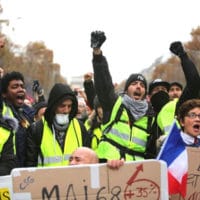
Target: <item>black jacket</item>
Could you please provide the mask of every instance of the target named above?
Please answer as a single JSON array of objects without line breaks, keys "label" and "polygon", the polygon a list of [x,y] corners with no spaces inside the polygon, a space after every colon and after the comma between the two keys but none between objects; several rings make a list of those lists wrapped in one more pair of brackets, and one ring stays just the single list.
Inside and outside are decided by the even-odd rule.
[{"label": "black jacket", "polygon": [[104,56],[100,54],[101,55],[93,55],[93,64],[94,76],[94,80],[95,90],[98,97],[100,103],[103,109],[103,123],[105,123],[109,121],[112,109],[118,97],[119,96],[115,93],[114,86],[112,80],[111,74],[110,74],[107,61],[105,57]]},{"label": "black jacket", "polygon": [[[180,56],[182,69],[186,80],[186,85],[181,96],[180,97],[176,105],[176,109],[174,113],[176,115],[178,110],[182,103],[186,101],[187,100],[194,98],[199,98],[200,82],[200,78],[196,67],[186,53]],[[152,157],[156,157],[157,153],[157,149],[155,144],[157,139],[163,134],[163,132],[159,127],[156,120],[152,127],[152,134],[150,137],[149,143],[147,149],[148,147],[148,151]]]},{"label": "black jacket", "polygon": [[197,69],[193,62],[191,60],[186,53],[180,56],[182,69],[186,80],[186,85],[180,98],[179,97],[179,101],[177,103],[176,112],[182,103],[187,100],[194,98],[199,98],[200,88],[200,77]]},{"label": "black jacket", "polygon": [[87,103],[90,108],[93,109],[94,109],[94,100],[96,93],[94,86],[94,84],[92,80],[90,81],[84,81],[84,82],[83,84],[87,99]]},{"label": "black jacket", "polygon": [[27,139],[27,132],[29,127],[34,121],[34,110],[28,106],[24,104],[21,108],[16,108],[12,105],[8,103],[5,100],[6,105],[10,107],[13,113],[19,124],[18,128],[16,132],[16,138],[15,136],[16,144],[16,152],[18,165],[21,167],[24,167],[25,165],[25,159]]}]

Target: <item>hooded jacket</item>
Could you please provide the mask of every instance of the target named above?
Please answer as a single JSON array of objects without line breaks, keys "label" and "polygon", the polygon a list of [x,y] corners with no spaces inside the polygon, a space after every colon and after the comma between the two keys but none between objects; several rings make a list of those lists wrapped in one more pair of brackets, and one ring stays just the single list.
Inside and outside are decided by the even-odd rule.
[{"label": "hooded jacket", "polygon": [[[49,129],[52,133],[53,134],[52,126],[55,114],[55,111],[57,107],[63,100],[67,99],[71,99],[72,101],[72,108],[70,113],[69,114],[69,124],[75,117],[77,113],[78,107],[78,103],[76,97],[76,96],[69,86],[65,84],[60,83],[56,83],[53,87],[50,92],[46,112],[45,110],[44,118],[32,124],[32,125],[29,131],[27,145],[27,153],[26,166],[37,166],[38,162],[38,156],[41,155],[41,142],[43,135],[43,129],[44,125],[43,120],[47,122]],[[80,126],[82,137],[82,145],[84,146],[88,146],[89,148],[90,142],[90,138],[82,122],[80,120],[78,121]]]},{"label": "hooded jacket", "polygon": [[45,120],[47,121],[49,126],[51,127],[52,122],[53,124],[53,119],[55,114],[55,110],[58,105],[65,99],[71,99],[72,101],[72,109],[69,115],[69,120],[70,120],[76,116],[78,109],[78,104],[77,99],[75,94],[68,85],[60,83],[56,83],[53,87],[50,92],[48,101],[47,108],[45,112]]}]

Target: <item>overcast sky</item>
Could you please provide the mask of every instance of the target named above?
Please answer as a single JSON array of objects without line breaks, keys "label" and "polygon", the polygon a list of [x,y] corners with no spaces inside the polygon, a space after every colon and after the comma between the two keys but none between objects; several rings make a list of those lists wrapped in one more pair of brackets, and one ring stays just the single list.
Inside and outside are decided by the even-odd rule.
[{"label": "overcast sky", "polygon": [[92,56],[92,52],[90,46],[90,32],[96,30],[103,30],[106,34],[107,40],[103,46],[104,55],[107,57],[114,83],[119,82],[127,78],[130,73],[135,73],[147,68],[159,57],[163,55],[169,55],[169,46],[171,42],[178,40],[186,42],[191,39],[190,33],[193,28],[197,28],[200,24],[200,17],[199,4],[198,0],[116,0],[0,0],[4,10],[3,17],[10,19],[10,26],[4,29],[10,36],[13,42],[20,44],[25,46],[29,41],[43,41],[48,48],[54,50],[54,62],[61,64],[61,72],[70,82],[71,76],[78,76],[93,70],[91,62]]}]

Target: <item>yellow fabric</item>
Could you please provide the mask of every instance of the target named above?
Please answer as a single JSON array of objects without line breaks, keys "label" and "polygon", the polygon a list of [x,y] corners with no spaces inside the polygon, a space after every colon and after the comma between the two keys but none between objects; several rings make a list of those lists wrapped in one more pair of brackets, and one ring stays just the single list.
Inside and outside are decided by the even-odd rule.
[{"label": "yellow fabric", "polygon": [[[101,128],[98,127],[93,130],[93,134],[91,144],[91,148],[94,150],[96,150],[98,146],[100,140],[102,136],[102,133]],[[84,124],[86,128],[87,132],[90,128],[89,120],[86,120],[86,122]]]},{"label": "yellow fabric", "polygon": [[10,107],[6,105],[5,104],[4,102],[3,107],[2,113],[4,117],[6,115],[7,116],[14,117],[13,113]]},{"label": "yellow fabric", "polygon": [[[146,149],[146,145],[149,134],[146,131],[148,123],[148,117],[145,116],[136,121],[134,124],[144,129],[146,129],[144,130],[143,130],[135,126],[130,127],[129,123],[129,119],[127,111],[123,108],[122,114],[120,118],[117,122],[112,125],[111,129],[109,129],[109,126],[115,119],[122,103],[122,101],[121,97],[119,97],[113,108],[110,120],[108,123],[103,126],[103,134],[105,134],[107,138],[115,142],[128,149],[142,153],[144,153]],[[103,141],[101,142],[100,142],[96,151],[99,157],[99,158],[114,159],[119,159],[120,157],[119,149],[118,149],[107,141]],[[137,160],[137,157],[132,155],[126,154],[126,160]],[[139,157],[139,159],[144,159],[140,157]]]},{"label": "yellow fabric", "polygon": [[8,139],[10,135],[10,131],[5,129],[6,128],[0,127],[0,154],[2,152],[4,144],[5,144]]},{"label": "yellow fabric", "polygon": [[[11,108],[4,103],[3,104],[2,114],[3,116],[7,116],[13,118],[14,118],[14,115]],[[14,150],[14,154],[16,154],[16,144],[15,146],[16,142],[16,138],[15,140],[16,136],[16,134],[13,130],[14,135],[13,138]]]},{"label": "yellow fabric", "polygon": [[[55,162],[44,163],[44,166],[65,166],[69,164],[69,162],[68,158],[77,147],[82,146],[82,137],[80,125],[77,119],[72,119],[70,123],[67,131],[65,139],[64,152],[62,152],[62,150],[59,145],[54,135],[48,126],[46,121],[44,121],[43,135],[41,145],[41,151],[45,161],[45,158],[53,159],[54,161]],[[61,158],[61,160],[60,160],[56,158]]]},{"label": "yellow fabric", "polygon": [[163,106],[157,117],[157,123],[161,130],[162,130],[163,134],[168,134],[171,126],[172,125],[175,118],[175,112],[176,106],[178,99],[174,99]]}]

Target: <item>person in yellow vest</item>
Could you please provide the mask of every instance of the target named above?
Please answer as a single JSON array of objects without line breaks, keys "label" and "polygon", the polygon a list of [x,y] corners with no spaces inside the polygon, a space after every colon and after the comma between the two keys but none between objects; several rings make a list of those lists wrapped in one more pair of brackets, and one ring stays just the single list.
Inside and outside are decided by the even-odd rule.
[{"label": "person in yellow vest", "polygon": [[[180,58],[181,64],[182,69],[186,80],[186,85],[183,91],[179,97],[180,98],[175,98],[171,101],[169,97],[167,97],[167,93],[163,91],[163,92],[162,96],[157,94],[152,96],[150,100],[154,103],[153,104],[158,106],[165,98],[167,103],[163,103],[162,106],[159,106],[157,111],[156,118],[154,125],[154,129],[155,137],[157,137],[152,140],[153,144],[157,138],[156,144],[157,142],[157,149],[159,149],[161,144],[165,139],[168,134],[172,124],[177,115],[177,111],[182,104],[183,103],[187,100],[195,98],[199,98],[199,92],[200,78],[196,67],[189,57],[188,56],[184,49],[182,44],[178,41],[177,41],[170,44],[170,51],[174,54]],[[157,134],[158,129],[160,134]],[[155,144],[154,144],[151,146],[155,147]],[[179,126],[178,121],[177,124]],[[169,100],[166,99],[169,98]]]},{"label": "person in yellow vest", "polygon": [[0,176],[9,175],[12,169],[15,168],[19,167],[17,160],[16,154],[15,141],[15,131],[17,130],[18,126],[18,125],[17,121],[11,118],[5,117],[4,119],[1,114],[0,119]]},{"label": "person in yellow vest", "polygon": [[26,98],[25,80],[23,74],[17,71],[13,71],[5,74],[3,76],[1,80],[1,86],[2,108],[2,116],[5,117],[14,118],[12,119],[17,120],[19,125],[17,131],[16,129],[15,137],[16,135],[15,140],[17,160],[19,164],[19,167],[24,167],[25,165],[25,157],[26,149],[27,137],[27,133],[28,129],[33,122],[34,120],[34,110],[31,106],[26,105],[24,101]]},{"label": "person in yellow vest", "polygon": [[65,166],[69,164],[69,158],[71,154],[77,147],[86,146],[90,146],[90,139],[88,134],[85,128],[83,123],[76,118],[78,106],[76,95],[68,85],[60,83],[56,83],[51,90],[49,96],[46,110],[43,118],[32,125],[29,132],[28,136],[27,149],[26,166]]},{"label": "person in yellow vest", "polygon": [[94,81],[96,93],[103,110],[102,131],[103,133],[102,138],[98,146],[96,151],[99,158],[100,162],[105,162],[108,160],[119,160],[123,158],[126,161],[142,160],[145,159],[146,154],[146,146],[150,131],[152,117],[148,109],[148,103],[146,99],[147,87],[147,82],[145,78],[142,74],[131,74],[127,80],[124,89],[124,93],[119,95],[115,90],[111,75],[108,68],[108,64],[106,58],[102,54],[101,46],[106,39],[104,32],[100,31],[95,31],[91,33],[91,46],[93,50],[93,59]]},{"label": "person in yellow vest", "polygon": [[[168,92],[170,84],[168,82],[158,78],[149,83],[148,97],[149,101],[152,107],[154,114],[154,118],[152,128],[152,133],[149,138],[148,142],[147,149],[152,158],[155,158],[157,154],[156,140],[162,135],[163,135],[163,131],[159,126],[157,118],[163,107],[165,105],[169,102],[169,96]],[[164,120],[168,120],[168,118],[167,118]]]},{"label": "person in yellow vest", "polygon": [[97,96],[95,96],[93,106],[93,110],[84,124],[87,130],[91,137],[91,148],[94,150],[96,150],[100,141],[102,136],[102,132],[101,127],[103,116],[103,112],[102,108],[100,104]]},{"label": "person in yellow vest", "polygon": [[[158,119],[157,117],[159,127],[163,130],[163,134],[168,134],[171,124],[176,116],[177,111],[181,104],[187,100],[194,98],[198,98],[200,79],[198,72],[195,65],[194,64],[188,56],[181,43],[181,42],[177,41],[179,42],[173,42],[170,46],[170,51],[180,58],[181,64],[186,80],[186,85],[182,93],[177,96],[177,98],[175,98],[167,103],[162,109],[158,115]],[[170,86],[169,90],[172,87]],[[170,95],[170,91],[169,91],[169,95]]]},{"label": "person in yellow vest", "polygon": [[85,74],[84,75],[84,80],[83,84],[85,93],[87,98],[87,103],[91,110],[91,112],[84,124],[92,139],[91,144],[91,148],[94,150],[96,150],[102,135],[101,125],[103,117],[103,111],[95,91],[93,79],[93,73],[89,72]]}]

